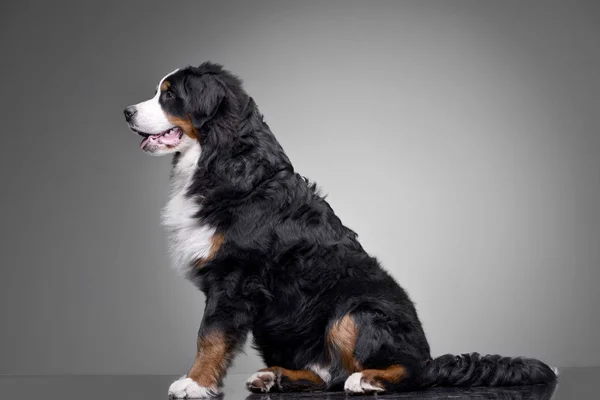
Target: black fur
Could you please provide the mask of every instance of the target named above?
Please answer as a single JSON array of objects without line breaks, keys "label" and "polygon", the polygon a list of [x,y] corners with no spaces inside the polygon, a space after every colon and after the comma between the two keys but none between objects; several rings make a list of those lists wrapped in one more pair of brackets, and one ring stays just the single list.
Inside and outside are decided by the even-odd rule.
[{"label": "black fur", "polygon": [[426,362],[420,377],[420,383],[421,387],[436,386],[505,386],[528,385],[552,382],[556,379],[555,373],[545,364],[538,360],[529,358],[513,358],[496,355],[481,356],[477,353],[458,356],[448,354]]},{"label": "black fur", "polygon": [[255,345],[267,365],[299,370],[310,364],[331,364],[332,379],[329,389],[340,389],[348,374],[335,359],[327,358],[326,337],[332,323],[347,314],[352,314],[359,329],[355,356],[364,368],[381,369],[399,363],[407,369],[408,376],[389,390],[410,390],[430,386],[517,385],[551,382],[557,378],[548,366],[536,360],[503,358],[498,356],[479,357],[476,353],[457,357],[446,355],[432,360],[429,346],[415,309],[407,294],[373,257],[364,251],[354,232],[343,224],[313,184],[297,173],[252,100],[243,89],[240,80],[216,64],[207,63],[181,70],[169,78],[175,98],[171,100],[161,99],[162,108],[170,114],[182,117],[189,115],[197,131],[202,150],[190,194],[202,199],[198,220],[213,227],[226,238],[217,256],[200,269],[190,268],[189,277],[206,294],[207,302],[200,333],[216,328],[224,332],[232,346],[239,347],[250,331]]}]

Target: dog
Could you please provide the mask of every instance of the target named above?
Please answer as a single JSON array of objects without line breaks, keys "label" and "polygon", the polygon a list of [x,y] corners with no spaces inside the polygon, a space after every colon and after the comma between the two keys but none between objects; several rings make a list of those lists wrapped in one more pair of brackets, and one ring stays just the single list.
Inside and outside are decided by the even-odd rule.
[{"label": "dog", "polygon": [[433,386],[509,386],[555,382],[558,372],[537,359],[473,354],[449,355],[433,358],[416,310],[408,295],[398,284],[360,244],[354,231],[344,226],[313,183],[297,173],[251,97],[244,90],[240,79],[217,64],[207,62],[198,66],[175,70],[160,80],[153,98],[124,109],[125,118],[131,130],[142,137],[140,148],[149,155],[172,155],[170,196],[162,214],[173,262],[206,295],[206,305],[198,333],[196,358],[189,372],[170,386],[168,393],[171,398],[201,398],[218,395],[228,368],[251,332],[254,345],[267,367],[253,374],[245,383],[250,391],[262,393],[275,392],[344,390],[351,395],[415,390]]}]

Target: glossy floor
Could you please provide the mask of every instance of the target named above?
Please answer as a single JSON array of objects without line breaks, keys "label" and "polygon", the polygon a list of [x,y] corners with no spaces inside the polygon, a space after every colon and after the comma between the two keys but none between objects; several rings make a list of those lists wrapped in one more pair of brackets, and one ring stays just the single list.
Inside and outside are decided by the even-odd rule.
[{"label": "glossy floor", "polygon": [[[69,400],[74,399],[89,400],[112,399],[142,400],[167,399],[167,388],[175,376],[157,375],[113,376],[91,376],[0,376],[0,399],[37,400]],[[557,387],[547,386],[515,387],[509,388],[435,388],[419,392],[378,395],[377,399],[408,399],[412,398],[429,399],[501,399],[505,400],[518,399],[554,400],[595,399],[600,398],[599,381],[600,367],[595,368],[569,368],[561,369],[559,381]],[[325,399],[337,400],[346,398],[345,393],[279,394],[258,395],[248,393],[243,385],[248,376],[232,375],[226,379],[223,398],[230,400]],[[352,397],[352,399],[373,398],[374,396]]]}]

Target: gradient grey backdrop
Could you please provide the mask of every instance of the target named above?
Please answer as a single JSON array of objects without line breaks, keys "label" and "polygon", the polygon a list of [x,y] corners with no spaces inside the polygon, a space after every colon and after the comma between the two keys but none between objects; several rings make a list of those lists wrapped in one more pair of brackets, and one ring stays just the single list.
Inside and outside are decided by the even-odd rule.
[{"label": "gradient grey backdrop", "polygon": [[[534,356],[558,366],[600,365],[600,294],[597,286],[600,281],[600,8],[597,1],[376,1],[104,2],[32,2],[19,0],[0,6],[2,169],[2,241],[0,255],[0,373],[185,373],[194,356],[195,337],[203,306],[203,296],[169,268],[158,214],[166,199],[170,159],[145,156],[123,121],[122,107],[150,97],[159,78],[174,68],[207,60],[219,61],[242,77],[297,169],[320,184],[334,209],[409,292],[416,303],[435,354],[472,351]],[[238,372],[254,371],[261,363],[251,350],[235,365]]]}]

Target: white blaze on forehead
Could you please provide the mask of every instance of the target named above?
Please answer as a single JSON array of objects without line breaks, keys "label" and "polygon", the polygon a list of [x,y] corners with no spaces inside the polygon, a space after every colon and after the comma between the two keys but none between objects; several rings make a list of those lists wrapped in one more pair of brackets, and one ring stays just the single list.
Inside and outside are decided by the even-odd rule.
[{"label": "white blaze on forehead", "polygon": [[174,126],[166,117],[159,102],[159,99],[161,92],[160,88],[165,79],[174,74],[179,69],[176,69],[161,79],[157,87],[156,93],[154,97],[146,101],[139,103],[135,106],[137,111],[134,128],[144,133],[153,134],[158,134],[166,131],[170,129]]}]

